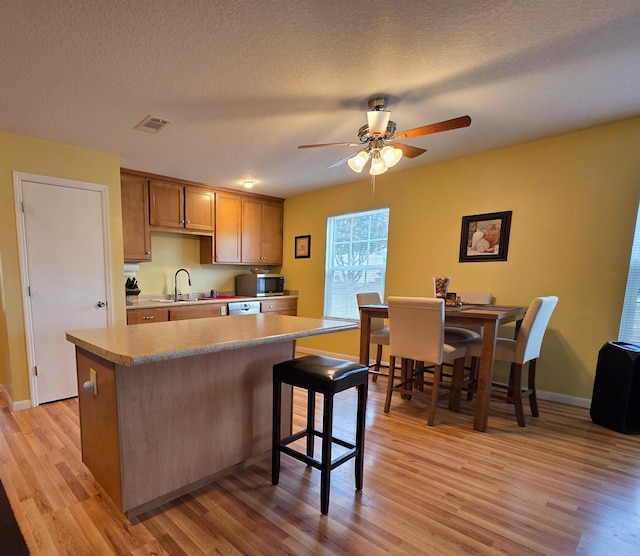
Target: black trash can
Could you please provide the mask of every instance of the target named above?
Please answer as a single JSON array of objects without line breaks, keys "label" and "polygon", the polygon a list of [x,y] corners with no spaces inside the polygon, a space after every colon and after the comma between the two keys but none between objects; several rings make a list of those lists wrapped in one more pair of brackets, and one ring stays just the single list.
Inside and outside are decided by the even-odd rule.
[{"label": "black trash can", "polygon": [[593,422],[619,432],[629,434],[640,434],[640,344],[610,341],[603,346],[599,353],[594,384],[590,414]]}]

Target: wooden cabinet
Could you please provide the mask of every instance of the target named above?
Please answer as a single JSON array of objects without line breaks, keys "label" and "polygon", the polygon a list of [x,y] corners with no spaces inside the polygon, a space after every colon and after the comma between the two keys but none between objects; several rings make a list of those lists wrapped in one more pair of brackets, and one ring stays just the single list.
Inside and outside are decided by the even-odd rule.
[{"label": "wooden cabinet", "polygon": [[286,315],[297,316],[297,298],[286,298],[284,299],[270,299],[261,302],[261,312],[266,313]]},{"label": "wooden cabinet", "polygon": [[244,197],[242,201],[242,235],[241,258],[243,263],[268,264],[282,264],[283,219],[283,206],[281,202],[275,202],[258,198]]},{"label": "wooden cabinet", "polygon": [[215,208],[215,233],[213,238],[203,237],[200,243],[200,260],[201,264],[222,263],[241,263],[241,249],[242,225],[241,218],[242,196],[224,192],[217,192]]},{"label": "wooden cabinet", "polygon": [[267,200],[217,191],[215,211],[215,233],[213,238],[201,237],[200,263],[204,264],[219,263],[282,264],[282,250],[283,234],[282,230],[283,202]]},{"label": "wooden cabinet", "polygon": [[158,322],[165,322],[169,320],[169,308],[149,308],[147,309],[143,309],[127,310],[127,324],[138,324]]},{"label": "wooden cabinet", "polygon": [[283,248],[283,200],[245,193],[238,193],[206,185],[133,170],[122,169],[123,228],[125,235],[125,262],[139,262],[151,260],[150,231],[159,231],[196,235],[200,236],[200,264],[220,263],[225,264],[282,265]]},{"label": "wooden cabinet", "polygon": [[131,309],[127,311],[127,324],[143,324],[157,322],[161,322],[202,318],[223,316],[226,312],[223,313],[222,308],[226,308],[226,303],[209,303],[193,302],[193,304],[167,307],[139,309]]},{"label": "wooden cabinet", "polygon": [[203,232],[212,233],[214,229],[214,209],[215,195],[213,191],[206,188],[159,180],[149,180],[150,226],[167,231],[175,231],[182,230],[193,233]]},{"label": "wooden cabinet", "polygon": [[196,304],[184,306],[172,307],[169,310],[169,321],[203,318],[216,317],[222,316],[222,310],[223,304],[226,309],[226,304],[212,303],[205,303],[201,304],[195,301]]},{"label": "wooden cabinet", "polygon": [[124,262],[139,262],[151,260],[151,245],[149,225],[149,204],[147,179],[143,177],[121,173],[121,192]]}]

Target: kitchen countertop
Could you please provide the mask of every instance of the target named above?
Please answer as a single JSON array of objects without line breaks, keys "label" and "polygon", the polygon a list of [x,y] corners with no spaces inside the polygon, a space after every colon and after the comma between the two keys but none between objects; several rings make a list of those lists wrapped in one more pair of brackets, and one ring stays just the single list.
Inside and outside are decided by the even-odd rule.
[{"label": "kitchen countertop", "polygon": [[[67,340],[79,347],[104,359],[119,365],[130,366],[226,350],[292,340],[359,328],[355,322],[309,318],[261,313],[262,314],[218,317],[156,323],[152,326],[144,325],[123,325],[104,328],[66,331]],[[195,302],[183,302],[190,305]]]},{"label": "kitchen countertop", "polygon": [[222,296],[215,298],[203,298],[195,300],[185,301],[174,301],[171,299],[143,299],[135,302],[125,308],[128,310],[155,308],[166,306],[168,307],[175,306],[197,305],[211,303],[223,303],[249,301],[261,301],[283,299],[298,298],[298,295],[290,294],[286,295],[262,297],[228,296]]}]

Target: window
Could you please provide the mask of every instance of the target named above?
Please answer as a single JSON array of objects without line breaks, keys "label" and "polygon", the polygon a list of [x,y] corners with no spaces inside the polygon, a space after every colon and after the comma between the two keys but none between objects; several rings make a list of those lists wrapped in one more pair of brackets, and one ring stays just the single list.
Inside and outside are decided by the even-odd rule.
[{"label": "window", "polygon": [[380,209],[337,216],[329,217],[327,224],[327,239],[325,281],[325,300],[324,313],[325,317],[359,320],[359,313],[355,294],[361,292],[376,291],[384,298],[385,275],[386,271],[389,208]]},{"label": "window", "polygon": [[640,210],[637,219],[627,281],[619,333],[618,339],[622,341],[632,342],[636,343],[640,342]]}]

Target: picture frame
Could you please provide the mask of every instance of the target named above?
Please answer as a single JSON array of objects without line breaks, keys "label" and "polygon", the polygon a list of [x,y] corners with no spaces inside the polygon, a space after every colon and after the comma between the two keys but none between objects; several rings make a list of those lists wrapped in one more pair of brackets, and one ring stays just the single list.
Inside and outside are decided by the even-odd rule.
[{"label": "picture frame", "polygon": [[460,245],[459,262],[474,262],[507,261],[512,211],[503,211],[462,217],[462,224]]},{"label": "picture frame", "polygon": [[296,259],[301,258],[310,258],[310,253],[311,235],[304,235],[302,236],[295,236],[295,252],[294,254]]}]

